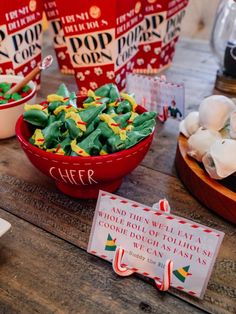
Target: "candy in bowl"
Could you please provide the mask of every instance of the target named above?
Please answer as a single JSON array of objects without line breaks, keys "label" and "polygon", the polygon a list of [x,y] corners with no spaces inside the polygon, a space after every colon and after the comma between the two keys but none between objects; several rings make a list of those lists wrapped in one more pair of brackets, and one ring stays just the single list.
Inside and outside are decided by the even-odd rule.
[{"label": "candy in bowl", "polygon": [[34,166],[54,180],[58,188],[64,193],[76,198],[96,198],[100,189],[113,193],[120,185],[124,176],[132,171],[142,161],[150,146],[153,136],[156,114],[152,112],[145,112],[144,108],[136,104],[133,97],[124,93],[119,94],[117,88],[112,84],[108,84],[94,92],[90,91],[86,100],[81,104],[83,108],[77,108],[72,102],[77,98],[74,93],[69,94],[61,89],[55,94],[47,96],[47,101],[37,105],[27,106],[25,114],[19,118],[16,127],[17,136],[25,153]]},{"label": "candy in bowl", "polygon": [[6,95],[6,93],[11,86],[19,82],[23,79],[21,76],[9,75],[0,75],[0,139],[8,138],[15,135],[15,125],[17,120],[24,110],[24,103],[34,103],[35,99],[36,89],[36,85],[32,81],[27,84],[19,93],[10,94]]}]

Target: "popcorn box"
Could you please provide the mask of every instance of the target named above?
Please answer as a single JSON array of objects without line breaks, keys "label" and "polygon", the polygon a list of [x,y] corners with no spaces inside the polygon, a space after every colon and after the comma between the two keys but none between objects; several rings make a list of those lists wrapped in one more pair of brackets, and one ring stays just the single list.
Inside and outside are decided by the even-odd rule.
[{"label": "popcorn box", "polygon": [[180,34],[182,21],[185,15],[185,10],[189,0],[142,0],[142,6],[144,13],[143,33],[140,39],[139,50],[136,61],[134,71],[135,73],[154,74],[170,65],[174,56],[175,46]]},{"label": "popcorn box", "polygon": [[[40,1],[32,0],[20,0],[18,1],[4,1],[1,3],[0,16],[0,74],[17,74],[25,76],[32,71],[41,60],[42,36],[42,5]],[[40,73],[34,79],[38,85],[40,81]]]},{"label": "popcorn box", "polygon": [[69,55],[67,51],[67,47],[62,26],[62,25],[57,7],[56,1],[50,0],[43,0],[44,9],[46,14],[49,26],[49,30],[52,40],[56,55],[59,68],[62,73],[67,74],[74,74],[74,70],[71,64]]},{"label": "popcorn box", "polygon": [[72,65],[75,71],[76,80],[81,94],[86,93],[88,89],[96,89],[97,87],[106,83],[116,83],[121,91],[125,87],[126,81],[126,72],[133,69],[138,48],[139,41],[142,30],[143,15],[142,4],[140,0],[133,0],[118,2],[114,0],[109,1],[109,5],[106,1],[99,0],[73,1],[65,3],[63,0],[56,0],[66,39],[69,54]]}]

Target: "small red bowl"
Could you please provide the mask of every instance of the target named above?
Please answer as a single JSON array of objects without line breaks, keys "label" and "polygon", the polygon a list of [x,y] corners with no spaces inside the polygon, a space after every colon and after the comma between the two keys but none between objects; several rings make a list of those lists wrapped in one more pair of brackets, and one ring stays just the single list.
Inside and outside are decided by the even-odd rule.
[{"label": "small red bowl", "polygon": [[[64,193],[73,197],[80,198],[97,198],[100,189],[110,192],[115,191],[121,184],[122,178],[138,166],[146,154],[152,141],[154,132],[134,146],[126,150],[111,154],[102,156],[83,157],[71,156],[63,156],[47,152],[32,145],[27,141],[32,134],[29,125],[23,119],[22,115],[18,120],[16,126],[16,135],[25,153],[33,165],[42,172],[53,179],[55,182],[57,187]],[[140,106],[138,108],[138,112],[141,113],[146,110]]]}]

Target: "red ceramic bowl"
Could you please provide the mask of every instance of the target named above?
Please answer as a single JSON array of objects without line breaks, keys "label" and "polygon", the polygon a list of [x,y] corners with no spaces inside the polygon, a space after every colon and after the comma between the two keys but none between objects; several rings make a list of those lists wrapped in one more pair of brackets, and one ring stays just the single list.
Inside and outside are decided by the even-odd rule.
[{"label": "red ceramic bowl", "polygon": [[[122,178],[138,166],[146,154],[149,148],[153,138],[153,133],[143,140],[131,148],[115,153],[103,156],[81,157],[56,155],[42,150],[30,144],[28,140],[31,134],[29,125],[23,120],[23,115],[18,120],[16,126],[16,134],[26,155],[34,166],[42,172],[53,179],[59,189],[64,193],[73,197],[80,198],[96,198],[98,195],[99,189],[111,192],[115,191],[121,184]],[[145,111],[145,109],[139,106],[138,112],[141,113]]]}]

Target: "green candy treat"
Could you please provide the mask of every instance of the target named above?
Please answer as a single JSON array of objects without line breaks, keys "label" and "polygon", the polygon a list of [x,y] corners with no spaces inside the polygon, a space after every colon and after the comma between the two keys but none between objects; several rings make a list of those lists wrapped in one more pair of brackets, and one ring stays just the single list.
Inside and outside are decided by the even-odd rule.
[{"label": "green candy treat", "polygon": [[106,155],[110,153],[111,152],[108,145],[107,144],[106,142],[102,147],[99,153],[101,155]]},{"label": "green candy treat", "polygon": [[111,128],[104,122],[100,122],[97,127],[98,128],[96,129],[101,131],[101,138],[106,139],[107,139],[114,134]]},{"label": "green candy treat", "polygon": [[92,122],[104,109],[105,111],[106,105],[104,104],[100,105],[102,106],[94,107],[89,107],[79,112],[79,114],[82,120],[88,124]]},{"label": "green candy treat", "polygon": [[63,151],[65,152],[65,155],[71,155],[71,140],[70,136],[67,136],[63,141],[58,144],[59,146],[60,144],[60,148],[64,150]]},{"label": "green candy treat", "polygon": [[13,93],[11,96],[11,98],[17,101],[18,100],[22,99],[22,96],[21,95],[17,93]]},{"label": "green candy treat", "polygon": [[77,97],[75,92],[71,92],[69,96],[69,98],[68,105],[72,105],[73,107],[77,108]]},{"label": "green candy treat", "polygon": [[59,87],[57,91],[56,90],[56,94],[65,98],[70,96],[70,95],[69,91],[64,83],[62,83]]},{"label": "green candy treat", "polygon": [[10,89],[12,84],[11,83],[7,83],[3,82],[4,83],[0,83],[0,87],[3,93],[5,93]]},{"label": "green candy treat", "polygon": [[11,94],[7,94],[3,96],[5,97],[4,98],[7,100],[8,100],[13,96]]},{"label": "green candy treat", "polygon": [[0,104],[5,104],[9,102],[5,99],[1,100],[0,99]]},{"label": "green candy treat", "polygon": [[144,122],[148,120],[153,119],[156,117],[157,113],[155,112],[145,112],[135,118],[133,122],[133,125],[136,126],[143,124]]},{"label": "green candy treat", "polygon": [[60,121],[65,122],[66,121],[65,117],[66,113],[63,111],[61,111],[56,117],[57,120]]},{"label": "green candy treat", "polygon": [[63,122],[61,121],[56,121],[54,122],[46,127],[47,128],[42,129],[42,132],[45,140],[44,145],[45,148],[53,148],[57,146],[60,140],[61,134],[61,128],[63,124]]},{"label": "green candy treat", "polygon": [[109,94],[110,102],[114,102],[115,101],[119,98],[120,98],[120,96],[117,86],[113,84],[110,84],[110,89]]},{"label": "green candy treat", "polygon": [[53,115],[49,115],[48,119],[47,124],[48,125],[56,121],[57,119],[57,117]]},{"label": "green candy treat", "polygon": [[119,124],[120,124],[120,127],[121,129],[127,126],[128,124],[128,122],[126,122],[130,119],[131,115],[131,112],[127,112],[127,113],[115,116],[113,119],[113,120]]},{"label": "green candy treat", "polygon": [[29,86],[30,85],[26,85],[22,88],[22,92],[26,93],[27,92],[31,89]]},{"label": "green candy treat", "polygon": [[33,125],[40,127],[45,127],[47,125],[48,119],[48,115],[44,112],[40,110],[34,109],[32,109],[27,111],[23,113],[24,120]]},{"label": "green candy treat", "polygon": [[108,150],[113,153],[124,149],[126,148],[126,141],[122,141],[119,135],[113,134],[113,136],[109,137],[107,141]]},{"label": "green candy treat", "polygon": [[107,85],[104,85],[95,90],[95,95],[97,96],[104,97],[108,97],[109,99],[110,88],[110,84],[105,84]]},{"label": "green candy treat", "polygon": [[126,140],[122,141],[119,135],[115,135],[115,134],[108,139],[107,142],[109,148],[113,153],[124,149],[127,149],[135,145],[150,134],[152,133],[153,128],[145,128],[147,129],[140,130],[130,131],[127,133],[127,137]]},{"label": "green candy treat", "polygon": [[116,116],[117,114],[115,110],[115,107],[111,106],[112,107],[108,107],[105,111],[105,113],[109,115]]},{"label": "green candy treat", "polygon": [[97,129],[94,131],[83,140],[82,141],[77,143],[77,145],[72,145],[72,150],[78,154],[78,155],[82,155],[87,154],[87,156],[96,155],[98,155],[102,147],[102,145],[99,139],[101,132],[101,131]]},{"label": "green candy treat", "polygon": [[87,136],[91,133],[96,129],[98,125],[100,120],[98,116],[87,126],[86,130],[83,135],[83,138]]},{"label": "green candy treat", "polygon": [[145,130],[135,131],[130,131],[126,140],[126,146],[125,148],[127,149],[135,145],[139,142],[146,137],[151,134],[152,130],[151,132],[150,129],[143,129]]},{"label": "green candy treat", "polygon": [[[52,153],[63,155],[78,156],[85,156],[105,155],[129,148],[133,146],[154,131],[156,112],[146,112],[140,115],[135,112],[136,104],[131,95],[123,93],[120,94],[115,84],[107,84],[98,88],[95,92],[89,91],[88,97],[83,103],[83,108],[76,108],[77,97],[75,93],[70,93],[64,84],[61,84],[56,94],[63,97],[62,101],[53,101],[49,103],[48,107],[45,111],[37,109],[38,105],[35,106],[36,109],[30,109],[24,113],[24,119],[28,122],[40,128],[36,129],[29,142],[40,148]],[[55,96],[54,99],[60,99]]]},{"label": "green candy treat", "polygon": [[49,102],[48,109],[51,113],[52,112],[58,107],[64,104],[60,101],[54,101],[50,103]]},{"label": "green candy treat", "polygon": [[[103,139],[107,139],[114,135],[114,131],[109,126],[106,122],[101,121],[98,126],[98,127],[96,128],[101,130],[101,136]],[[127,126],[128,123],[127,122],[131,115],[131,113],[129,113],[122,115],[118,115],[112,118],[116,124],[119,124],[119,128],[121,128],[121,129]]]},{"label": "green candy treat", "polygon": [[66,119],[65,121],[65,125],[69,132],[71,138],[73,139],[77,139],[77,138],[82,136],[83,135],[83,131],[80,130],[77,126],[74,120],[70,119]]},{"label": "green candy treat", "polygon": [[151,119],[144,122],[144,123],[133,128],[132,131],[141,131],[145,129],[151,130],[150,133],[151,133],[156,123],[155,119]]},{"label": "green candy treat", "polygon": [[70,156],[78,157],[79,155],[73,151],[71,150]]},{"label": "green candy treat", "polygon": [[84,104],[93,102],[95,100],[91,97],[86,98],[83,102]]},{"label": "green candy treat", "polygon": [[132,107],[129,101],[127,100],[123,100],[123,101],[119,103],[118,107],[116,109],[116,113],[118,114],[122,113],[126,113],[132,111]]}]

